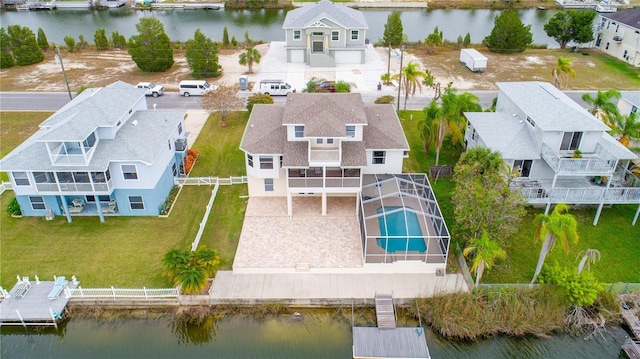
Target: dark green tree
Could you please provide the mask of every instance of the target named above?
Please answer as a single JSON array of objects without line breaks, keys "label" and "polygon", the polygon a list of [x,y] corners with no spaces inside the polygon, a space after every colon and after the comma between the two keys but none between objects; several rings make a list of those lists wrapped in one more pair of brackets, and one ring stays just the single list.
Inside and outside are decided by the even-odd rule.
[{"label": "dark green tree", "polygon": [[235,36],[236,35],[232,36],[231,43],[232,47],[237,47],[237,43],[238,44],[236,39]]},{"label": "dark green tree", "polygon": [[192,294],[200,292],[207,285],[207,278],[212,277],[220,263],[220,259],[217,251],[208,249],[205,247],[199,247],[196,251],[192,251],[188,248],[182,251],[176,249],[172,249],[164,255],[162,262],[165,266],[167,275],[174,285],[180,285],[184,294]]},{"label": "dark green tree", "polygon": [[463,46],[465,47],[469,47],[471,43],[470,33],[468,32],[465,36],[463,42]]},{"label": "dark green tree", "polygon": [[400,16],[400,12],[394,10],[388,17],[384,30],[383,37],[381,41],[384,46],[392,46],[396,47],[401,45],[403,42],[403,27],[402,22]]},{"label": "dark green tree", "polygon": [[37,35],[37,42],[42,51],[46,51],[49,50],[50,46],[46,36],[43,29],[42,28],[38,28]]},{"label": "dark green tree", "polygon": [[545,33],[550,37],[557,41],[561,49],[566,48],[566,45],[571,41],[578,43],[584,43],[594,40],[593,26],[593,22],[596,15],[596,11],[578,11],[570,10],[565,12],[563,11],[556,13],[544,26]]},{"label": "dark green tree", "polygon": [[113,48],[120,49],[124,49],[127,47],[127,43],[126,38],[117,31],[113,31],[111,35],[111,43]]},{"label": "dark green tree", "polygon": [[223,38],[222,43],[223,41],[223,46],[228,47],[230,43],[229,38],[228,30],[226,26],[225,26],[223,30]]},{"label": "dark green tree", "polygon": [[84,35],[80,34],[79,36],[79,40],[76,45],[76,49],[79,50],[80,50],[84,49],[88,47],[88,42],[84,39]]},{"label": "dark green tree", "polygon": [[490,51],[500,53],[513,53],[522,52],[533,42],[531,30],[531,25],[524,25],[514,10],[507,10],[496,17],[491,34],[484,39],[484,43]]},{"label": "dark green tree", "polygon": [[15,65],[15,61],[11,52],[11,48],[10,39],[9,35],[7,33],[5,28],[0,28],[0,68],[7,68],[11,67]]},{"label": "dark green tree", "polygon": [[169,37],[166,35],[163,24],[157,18],[141,18],[139,23],[135,25],[139,33],[130,38],[128,44],[129,48],[128,53],[131,55],[132,59],[143,72],[161,72],[170,68],[174,64],[173,51]]},{"label": "dark green tree", "polygon": [[251,112],[255,104],[273,104],[274,102],[273,98],[268,94],[257,93],[247,98],[247,105],[246,107],[249,112]]},{"label": "dark green tree", "polygon": [[41,62],[44,58],[44,54],[37,43],[36,37],[32,30],[27,27],[23,27],[19,25],[12,25],[7,27],[7,32],[13,56],[17,65],[24,66]]},{"label": "dark green tree", "polygon": [[198,29],[194,32],[194,37],[186,42],[186,51],[185,55],[188,65],[192,71],[192,76],[195,78],[216,77],[220,75],[221,65],[219,64],[218,51],[218,44],[207,37]]},{"label": "dark green tree", "polygon": [[252,47],[255,41],[254,40],[250,38],[248,30],[245,30],[244,36],[245,38],[245,46],[250,47]]},{"label": "dark green tree", "polygon": [[68,52],[72,52],[75,51],[76,43],[75,39],[73,37],[69,36],[65,36],[64,39],[67,49]]},{"label": "dark green tree", "polygon": [[105,50],[109,48],[109,42],[104,28],[101,28],[97,29],[94,35],[94,43],[96,47],[97,50]]}]

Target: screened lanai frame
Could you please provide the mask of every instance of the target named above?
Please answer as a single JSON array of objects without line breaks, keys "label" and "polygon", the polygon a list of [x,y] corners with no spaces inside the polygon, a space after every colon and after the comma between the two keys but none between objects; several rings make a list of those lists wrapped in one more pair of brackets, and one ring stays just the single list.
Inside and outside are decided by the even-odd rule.
[{"label": "screened lanai frame", "polygon": [[[364,263],[391,263],[399,261],[420,261],[430,264],[446,264],[450,240],[449,232],[426,174],[376,174],[378,175],[363,175],[363,184],[360,196],[360,221]],[[399,230],[395,233],[393,222]]]}]

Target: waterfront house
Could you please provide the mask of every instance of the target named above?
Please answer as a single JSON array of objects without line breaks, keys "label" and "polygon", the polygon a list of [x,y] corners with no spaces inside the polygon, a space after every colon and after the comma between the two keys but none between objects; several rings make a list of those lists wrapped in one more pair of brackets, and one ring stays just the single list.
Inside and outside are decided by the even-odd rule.
[{"label": "waterfront house", "polygon": [[305,63],[311,66],[320,67],[332,67],[338,64],[364,64],[365,58],[366,30],[369,28],[362,12],[328,0],[323,0],[317,3],[306,5],[302,7],[288,12],[283,25],[285,31],[287,58],[287,62],[294,63]]},{"label": "waterfront house", "polygon": [[119,81],[105,87],[87,89],[39,125],[39,130],[0,161],[0,170],[7,172],[23,215],[30,216],[65,215],[70,222],[74,215],[99,216],[103,222],[105,214],[114,215],[140,216],[158,215],[167,196],[174,185],[174,178],[179,176],[187,147],[184,110],[148,110],[144,89]]},{"label": "waterfront house", "polygon": [[[409,146],[393,106],[378,104],[364,105],[360,93],[290,93],[283,105],[255,105],[252,111],[239,148],[245,152],[249,202],[233,271],[262,266],[266,268],[315,268],[326,265],[326,258],[331,256],[334,267],[361,267],[365,264],[379,265],[400,262],[414,262],[423,264],[422,271],[444,273],[449,243],[449,233],[425,174],[402,174],[403,159],[408,157]],[[248,248],[261,248],[262,257],[258,264],[249,254]]]},{"label": "waterfront house", "polygon": [[468,124],[465,134],[466,148],[485,147],[500,152],[508,167],[518,170],[519,177],[513,183],[514,189],[519,190],[529,204],[546,205],[547,212],[551,204],[561,203],[599,205],[594,221],[596,225],[603,204],[639,204],[638,212],[640,212],[640,181],[628,170],[631,160],[638,158],[635,154],[623,146],[607,133],[608,127],[563,93],[549,83],[537,82],[513,82],[509,83],[498,83],[499,91],[495,112],[465,112]]},{"label": "waterfront house", "polygon": [[640,91],[621,91],[621,97],[619,100],[617,105],[619,110],[622,115],[628,115],[632,114],[637,113],[640,106]]},{"label": "waterfront house", "polygon": [[600,22],[596,29],[596,38],[595,47],[608,54],[624,61],[636,67],[640,67],[640,8],[636,8],[612,13],[600,13]]}]

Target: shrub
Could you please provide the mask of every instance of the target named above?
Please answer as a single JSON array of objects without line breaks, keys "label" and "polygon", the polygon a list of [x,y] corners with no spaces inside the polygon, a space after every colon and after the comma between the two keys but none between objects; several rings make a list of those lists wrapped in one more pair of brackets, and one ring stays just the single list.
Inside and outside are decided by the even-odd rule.
[{"label": "shrub", "polygon": [[251,112],[255,104],[273,104],[274,102],[273,98],[268,94],[257,93],[247,98],[247,109],[250,113]]},{"label": "shrub", "polygon": [[174,186],[168,195],[164,203],[161,205],[160,210],[160,214],[163,215],[169,214],[168,213],[174,203],[180,188],[179,186]]},{"label": "shrub", "polygon": [[42,51],[46,51],[49,50],[50,46],[46,36],[43,29],[42,28],[38,28],[37,35],[37,42]]},{"label": "shrub", "polygon": [[6,211],[11,215],[13,215],[18,216],[22,214],[20,206],[16,198],[15,197],[8,203]]},{"label": "shrub", "polygon": [[70,36],[65,36],[64,39],[64,41],[67,47],[68,52],[72,52],[74,51],[76,46],[76,42],[74,38]]},{"label": "shrub", "polygon": [[385,96],[378,97],[375,101],[376,104],[392,104],[394,101],[395,97],[391,95],[383,95]]},{"label": "shrub", "polygon": [[96,47],[97,50],[105,50],[109,48],[109,42],[104,28],[101,28],[97,29],[94,35],[94,43]]},{"label": "shrub", "polygon": [[196,160],[199,156],[199,151],[196,149],[190,149],[187,151],[187,155],[184,159],[184,162],[182,167],[181,165],[181,169],[184,173],[189,174],[192,168],[192,167]]},{"label": "shrub", "polygon": [[592,273],[583,271],[579,275],[575,269],[566,267],[561,267],[556,261],[553,266],[549,266],[545,265],[538,279],[538,283],[556,285],[564,290],[565,295],[570,302],[580,307],[592,305],[598,297],[598,293],[604,289],[602,285],[598,282]]}]

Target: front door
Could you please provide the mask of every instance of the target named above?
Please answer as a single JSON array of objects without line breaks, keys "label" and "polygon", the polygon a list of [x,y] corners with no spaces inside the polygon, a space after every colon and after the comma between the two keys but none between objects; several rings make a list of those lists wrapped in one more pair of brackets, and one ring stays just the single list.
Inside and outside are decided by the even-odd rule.
[{"label": "front door", "polygon": [[323,41],[313,41],[312,44],[312,52],[316,53],[317,52],[323,52],[323,45],[324,45]]}]

